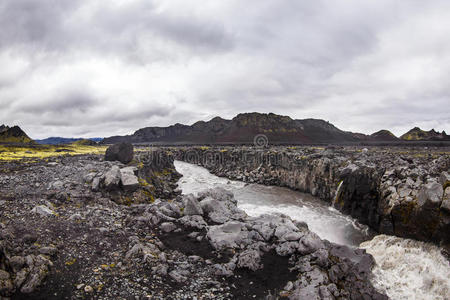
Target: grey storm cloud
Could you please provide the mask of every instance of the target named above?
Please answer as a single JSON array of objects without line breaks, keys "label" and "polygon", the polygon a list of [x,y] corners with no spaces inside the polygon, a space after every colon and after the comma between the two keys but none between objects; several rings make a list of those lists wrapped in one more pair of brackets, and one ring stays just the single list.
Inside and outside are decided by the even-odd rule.
[{"label": "grey storm cloud", "polygon": [[88,113],[90,109],[100,104],[100,100],[90,97],[92,96],[80,90],[81,91],[71,91],[73,92],[66,91],[62,99],[56,96],[46,100],[47,101],[35,101],[30,103],[26,103],[20,106],[18,109],[25,113],[37,114],[50,113],[55,113],[59,114],[70,113],[74,111],[78,111],[84,113]]},{"label": "grey storm cloud", "polygon": [[2,0],[0,7],[0,123],[19,124],[33,137],[60,136],[107,136],[130,133],[144,126],[164,126],[176,123],[191,123],[218,115],[229,118],[241,112],[256,111],[284,114],[296,118],[314,117],[328,120],[342,129],[370,133],[386,127],[398,135],[415,126],[450,131],[449,88],[450,70],[450,2],[441,0],[433,1],[346,1],[250,0],[246,1],[146,0],[57,0]]}]

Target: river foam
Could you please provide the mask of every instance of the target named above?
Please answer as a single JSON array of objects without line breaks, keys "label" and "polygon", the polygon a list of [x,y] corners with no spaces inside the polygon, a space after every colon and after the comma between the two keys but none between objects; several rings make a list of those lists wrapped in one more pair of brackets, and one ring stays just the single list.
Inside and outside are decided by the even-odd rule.
[{"label": "river foam", "polygon": [[[373,271],[374,275],[372,282],[376,288],[386,293],[391,299],[400,300],[408,299],[427,300],[450,300],[450,264],[440,252],[440,248],[432,244],[385,235],[376,235],[371,241],[366,226],[330,207],[325,202],[311,196],[286,189],[278,187],[247,184],[218,177],[201,167],[182,162],[175,161],[176,169],[184,176],[179,180],[179,185],[184,194],[195,193],[213,187],[223,187],[233,192],[238,202],[238,206],[252,216],[257,216],[264,213],[279,212],[288,215],[294,219],[306,222],[311,230],[321,237],[336,243],[363,248],[374,257],[376,264]],[[367,240],[360,244],[360,239]]]},{"label": "river foam", "polygon": [[446,300],[450,299],[450,268],[449,263],[446,258],[442,255],[439,247],[431,244],[392,236],[383,235],[379,235],[370,241],[366,241],[359,246],[375,257],[376,265],[373,271],[374,275],[373,283],[376,288],[385,292],[392,299],[406,299],[441,300]]}]

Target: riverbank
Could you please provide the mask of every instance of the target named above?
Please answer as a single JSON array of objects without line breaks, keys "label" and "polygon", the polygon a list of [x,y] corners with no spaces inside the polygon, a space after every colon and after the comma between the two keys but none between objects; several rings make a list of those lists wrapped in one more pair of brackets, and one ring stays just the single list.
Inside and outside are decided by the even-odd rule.
[{"label": "riverbank", "polygon": [[148,268],[139,253],[138,258],[131,251],[137,243],[151,249],[157,249],[163,245],[154,238],[158,229],[140,230],[137,222],[130,222],[137,213],[140,217],[139,206],[153,203],[158,199],[170,199],[178,194],[175,190],[179,174],[174,170],[172,162],[168,160],[166,165],[156,164],[148,159],[144,165],[135,161],[127,165],[117,162],[104,161],[103,155],[81,155],[73,156],[61,155],[40,159],[0,162],[0,297],[18,299],[66,299],[87,298],[110,299],[114,297],[147,296],[162,299],[179,292],[164,280],[156,278],[150,279]]},{"label": "riverbank", "polygon": [[233,192],[237,201],[237,206],[253,217],[258,217],[267,213],[282,213],[299,222],[306,222],[310,230],[322,238],[336,243],[364,249],[374,257],[376,264],[372,270],[373,276],[370,280],[378,290],[384,292],[392,299],[404,300],[413,299],[429,300],[446,299],[450,291],[450,281],[447,276],[450,271],[449,261],[441,253],[441,249],[433,244],[386,235],[373,236],[366,226],[330,207],[326,202],[307,194],[280,187],[245,183],[215,176],[202,167],[175,160],[176,169],[184,176],[179,180],[179,185],[184,194],[195,193],[205,188],[214,188],[221,187]]},{"label": "riverbank", "polygon": [[[386,299],[385,293],[375,289],[371,281],[374,259],[363,250],[334,244],[320,238],[303,223],[282,215],[248,215],[238,207],[235,196],[222,189],[181,196],[176,184],[181,175],[174,168],[174,158],[187,153],[178,148],[165,148],[148,152],[142,149],[129,164],[104,161],[102,155],[61,156],[32,161],[13,161],[1,163],[0,174],[1,191],[0,196],[0,295],[17,299],[66,299],[85,298],[108,299],[112,297],[135,297],[155,299],[191,299],[195,297],[206,299],[235,299],[262,298],[272,295],[280,298],[355,299]],[[252,181],[249,171],[239,167],[239,161],[235,171],[240,170],[246,181]],[[226,153],[226,149],[211,152],[209,148],[199,148],[206,153]],[[280,179],[262,176],[268,183]],[[274,165],[268,164],[265,168],[278,172]],[[196,156],[199,149],[190,149]],[[232,170],[222,169],[224,174]],[[327,191],[325,187],[316,192]]]},{"label": "riverbank", "polygon": [[141,154],[128,165],[104,161],[102,156],[94,155],[56,157],[30,162],[15,161],[2,163],[0,175],[1,188],[0,199],[0,295],[14,299],[65,299],[88,298],[104,299],[137,297],[147,299],[234,299],[263,298],[271,294],[279,298],[320,297],[326,299],[367,297],[371,299],[386,299],[372,285],[369,279],[374,260],[362,250],[357,250],[323,241],[302,223],[295,222],[285,216],[275,215],[256,218],[248,216],[238,208],[232,194],[221,190],[213,190],[198,196],[177,196],[176,183],[180,175],[173,168],[172,156],[163,151]]},{"label": "riverbank", "polygon": [[203,147],[187,148],[179,147],[168,150],[178,159],[203,166],[216,175],[246,182],[287,187],[296,190],[312,194],[329,203],[338,210],[355,218],[360,222],[368,225],[377,232],[436,243],[444,249],[447,256],[450,252],[450,193],[449,184],[450,154],[446,149],[415,148],[411,149],[375,147],[371,148],[337,147],[320,148],[308,147],[275,147],[268,149],[261,149],[249,147],[225,147],[215,148]]}]

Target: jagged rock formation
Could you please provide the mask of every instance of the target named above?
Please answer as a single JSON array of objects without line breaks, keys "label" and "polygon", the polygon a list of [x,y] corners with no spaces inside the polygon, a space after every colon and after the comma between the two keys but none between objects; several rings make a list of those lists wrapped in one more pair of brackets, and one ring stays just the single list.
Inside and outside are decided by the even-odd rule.
[{"label": "jagged rock formation", "polygon": [[103,139],[103,143],[108,144],[124,141],[135,143],[167,143],[190,144],[250,144],[254,142],[254,137],[259,134],[264,134],[272,144],[328,143],[351,142],[359,141],[350,134],[339,129],[326,121],[315,119],[295,120],[286,116],[282,116],[271,113],[267,114],[257,113],[245,113],[238,115],[231,120],[227,120],[217,117],[207,122],[201,121],[197,122],[190,126],[179,124],[167,127],[149,127],[140,129],[130,136],[118,136]]},{"label": "jagged rock formation", "polygon": [[151,152],[137,153],[135,167],[117,162],[104,161],[100,155],[88,155],[76,157],[58,157],[29,164],[18,162],[1,163],[0,175],[0,296],[16,299],[144,298],[161,299],[261,299],[270,294],[290,299],[388,299],[375,290],[370,281],[374,259],[362,249],[353,249],[323,241],[303,224],[282,215],[265,215],[255,218],[249,217],[237,207],[233,194],[221,189],[207,190],[197,195],[178,196],[163,190],[174,188],[177,178],[170,151],[156,150]]},{"label": "jagged rock formation", "polygon": [[408,141],[450,141],[450,136],[446,134],[446,131],[438,132],[433,129],[429,131],[425,131],[420,129],[419,127],[416,127],[399,137],[403,140]]},{"label": "jagged rock formation", "polygon": [[27,134],[18,126],[9,127],[4,125],[0,125],[0,143],[4,143],[25,144],[33,143],[33,140],[27,136]]},{"label": "jagged rock formation", "polygon": [[[159,203],[148,209],[152,216],[152,222],[159,225],[163,234],[161,238],[164,243],[178,247],[181,252],[190,253],[192,243],[204,242],[203,247],[211,247],[215,263],[211,265],[210,270],[216,276],[227,277],[234,287],[231,291],[234,299],[248,299],[255,298],[262,299],[268,293],[290,299],[387,299],[387,297],[374,289],[369,280],[374,262],[373,258],[360,249],[351,249],[345,246],[339,246],[320,239],[316,234],[312,233],[304,223],[296,222],[281,214],[262,215],[258,217],[248,217],[245,212],[237,208],[237,203],[232,193],[220,188],[202,191],[197,198],[192,195],[178,197],[173,203]],[[187,282],[189,274],[180,269],[168,273],[172,278],[180,283]],[[180,236],[169,234],[177,231],[188,237],[183,244],[176,244]],[[158,269],[168,269],[162,266]]]},{"label": "jagged rock formation", "polygon": [[450,167],[450,156],[446,154],[432,155],[428,150],[413,152],[409,155],[402,152],[375,149],[359,151],[334,148],[320,149],[305,148],[293,149],[280,147],[272,150],[241,148],[179,148],[176,156],[181,160],[202,165],[210,170],[216,175],[233,179],[270,185],[284,186],[314,195],[328,202],[341,211],[352,216],[380,233],[394,234],[399,236],[434,242],[446,248],[450,252],[450,212],[448,171]]}]

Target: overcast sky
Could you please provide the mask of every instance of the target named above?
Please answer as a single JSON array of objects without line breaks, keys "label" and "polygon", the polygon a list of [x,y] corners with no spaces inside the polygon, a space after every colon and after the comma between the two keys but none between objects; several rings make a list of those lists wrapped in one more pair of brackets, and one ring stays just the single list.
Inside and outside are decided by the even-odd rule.
[{"label": "overcast sky", "polygon": [[329,121],[341,129],[369,133],[386,128],[400,135],[416,125],[425,129],[450,130],[450,1],[316,0],[209,0],[205,1],[175,0],[159,1],[137,0],[0,0],[0,124],[19,125],[33,138],[53,136],[99,137],[130,133],[145,126],[164,126],[179,122],[187,124],[217,116],[231,118],[241,112],[272,112],[298,118],[321,118]]}]

